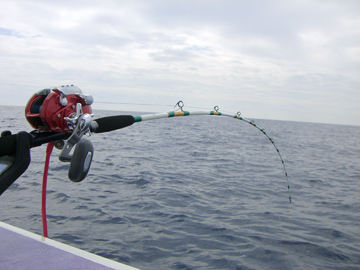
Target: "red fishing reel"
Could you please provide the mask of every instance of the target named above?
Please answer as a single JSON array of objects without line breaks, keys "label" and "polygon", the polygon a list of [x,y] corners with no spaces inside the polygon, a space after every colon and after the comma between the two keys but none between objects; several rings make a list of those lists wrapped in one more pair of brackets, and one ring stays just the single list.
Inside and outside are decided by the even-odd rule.
[{"label": "red fishing reel", "polygon": [[[65,142],[61,139],[54,142],[55,147],[61,150],[59,160],[63,162],[70,162],[69,172],[68,175],[70,180],[76,182],[82,181],[86,176],[90,168],[94,150],[92,143],[88,140],[82,138],[84,134],[90,133],[90,129],[92,121],[92,110],[90,105],[93,103],[93,97],[90,95],[84,95],[80,89],[73,85],[67,85],[65,86],[57,87],[40,90],[31,97],[26,106],[25,111],[26,118],[32,127],[36,129],[37,134],[66,133],[70,135]],[[74,147],[76,147],[72,156],[71,152]]]},{"label": "red fishing reel", "polygon": [[41,130],[50,130],[54,132],[71,132],[73,128],[73,125],[71,121],[76,115],[77,111],[77,104],[81,104],[82,113],[91,114],[92,112],[91,104],[93,103],[93,97],[90,95],[86,95],[82,93],[81,89],[73,85],[63,85],[63,86],[45,89],[39,91],[32,96],[26,105],[25,112],[26,119],[33,128]]}]

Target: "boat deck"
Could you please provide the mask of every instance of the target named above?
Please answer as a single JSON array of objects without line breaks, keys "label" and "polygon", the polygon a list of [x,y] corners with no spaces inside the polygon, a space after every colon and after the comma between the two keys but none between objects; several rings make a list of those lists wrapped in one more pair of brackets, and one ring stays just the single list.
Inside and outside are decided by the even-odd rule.
[{"label": "boat deck", "polygon": [[19,270],[32,269],[44,270],[53,269],[84,269],[88,270],[95,269],[102,269],[106,270],[110,269],[133,270],[137,269],[105,258],[64,244],[41,236],[5,223],[0,222],[0,269],[15,269]]}]

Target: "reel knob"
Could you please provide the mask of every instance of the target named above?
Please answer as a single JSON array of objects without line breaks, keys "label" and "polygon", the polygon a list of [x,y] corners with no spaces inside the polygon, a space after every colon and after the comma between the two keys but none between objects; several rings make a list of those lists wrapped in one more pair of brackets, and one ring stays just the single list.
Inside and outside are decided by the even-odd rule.
[{"label": "reel knob", "polygon": [[61,150],[62,150],[65,144],[66,143],[62,140],[58,140],[54,142],[54,145],[56,149]]},{"label": "reel knob", "polygon": [[68,176],[71,181],[75,182],[79,182],[83,180],[86,176],[90,168],[91,163],[93,156],[94,150],[93,145],[90,141],[85,139],[81,139],[77,144],[70,162],[70,168],[69,166]]}]

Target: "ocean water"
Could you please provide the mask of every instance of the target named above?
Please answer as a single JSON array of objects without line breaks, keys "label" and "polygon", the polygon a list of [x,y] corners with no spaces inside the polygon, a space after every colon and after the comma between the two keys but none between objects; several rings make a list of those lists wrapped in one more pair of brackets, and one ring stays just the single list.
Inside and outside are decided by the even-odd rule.
[{"label": "ocean water", "polygon": [[[94,134],[90,137],[95,149],[94,157],[88,177],[78,184],[68,180],[67,174],[69,165],[58,160],[59,150],[54,149],[51,158],[48,183],[47,206],[49,237],[56,240],[141,269],[360,269],[360,126],[351,126],[266,120],[255,120],[256,124],[265,130],[278,147],[286,165],[291,189],[292,203],[288,200],[287,184],[281,162],[274,147],[260,131],[246,123],[232,118],[209,116],[192,116],[136,123],[124,129],[102,134]],[[41,208],[41,186],[46,146],[31,149],[32,162],[27,170],[0,198],[0,220],[42,235]],[[22,107],[12,107],[0,106],[0,130],[10,130],[14,133],[23,130],[32,131],[25,119]],[[120,114],[138,115],[143,114],[108,111],[95,111],[96,117]]]}]

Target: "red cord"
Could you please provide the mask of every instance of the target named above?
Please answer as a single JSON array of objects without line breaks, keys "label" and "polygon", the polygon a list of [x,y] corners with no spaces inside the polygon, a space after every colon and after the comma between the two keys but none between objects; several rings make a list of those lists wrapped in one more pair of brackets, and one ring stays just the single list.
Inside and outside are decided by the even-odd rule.
[{"label": "red cord", "polygon": [[43,176],[42,196],[42,215],[43,231],[43,235],[44,237],[48,237],[47,223],[46,216],[46,192],[47,180],[49,165],[50,160],[50,156],[52,152],[54,144],[53,142],[49,142],[46,149],[46,157]]}]

